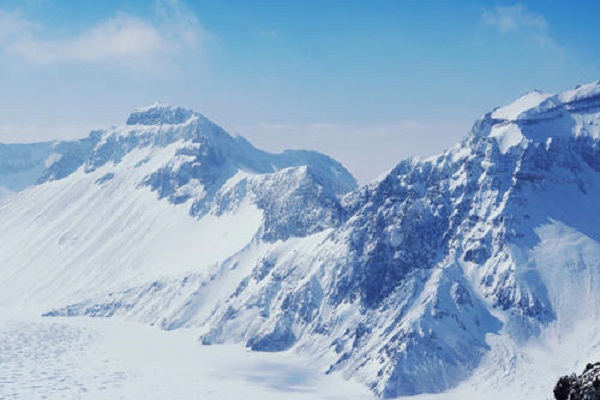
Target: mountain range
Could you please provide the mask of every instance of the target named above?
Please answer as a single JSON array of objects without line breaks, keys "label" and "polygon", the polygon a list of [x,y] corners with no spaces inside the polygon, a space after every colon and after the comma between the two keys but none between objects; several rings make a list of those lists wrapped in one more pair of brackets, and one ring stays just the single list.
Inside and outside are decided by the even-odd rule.
[{"label": "mountain range", "polygon": [[[201,344],[241,343],[255,351],[296,351],[310,356],[325,373],[335,373],[363,383],[381,398],[443,392],[498,366],[513,377],[519,373],[517,358],[530,343],[556,343],[577,333],[595,337],[600,297],[596,288],[600,278],[600,82],[553,95],[534,91],[481,117],[462,141],[436,157],[405,159],[375,181],[360,187],[341,163],[313,151],[294,151],[272,154],[255,148],[242,137],[231,135],[197,112],[158,103],[132,112],[125,125],[94,131],[83,140],[0,146],[0,306],[32,310],[46,316],[114,317],[155,325],[166,330],[202,326]],[[568,354],[557,352],[568,363]]]}]

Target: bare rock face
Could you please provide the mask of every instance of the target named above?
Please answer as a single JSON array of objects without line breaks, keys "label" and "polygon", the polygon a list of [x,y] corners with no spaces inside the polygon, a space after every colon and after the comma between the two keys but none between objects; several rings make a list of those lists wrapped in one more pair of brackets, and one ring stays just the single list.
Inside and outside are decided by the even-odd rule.
[{"label": "bare rock face", "polygon": [[554,395],[556,400],[600,400],[600,363],[588,364],[581,375],[571,374],[573,375],[566,375],[560,378],[554,388]]}]

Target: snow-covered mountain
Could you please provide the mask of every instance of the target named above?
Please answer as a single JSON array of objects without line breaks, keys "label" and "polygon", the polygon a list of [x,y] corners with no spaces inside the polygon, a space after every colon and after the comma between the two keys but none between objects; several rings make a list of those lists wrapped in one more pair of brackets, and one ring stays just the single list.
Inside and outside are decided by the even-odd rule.
[{"label": "snow-covered mountain", "polygon": [[437,157],[404,160],[377,181],[357,189],[351,175],[330,158],[311,152],[286,152],[276,156],[256,149],[241,137],[233,137],[195,112],[158,104],[132,113],[126,126],[95,132],[79,142],[53,144],[36,184],[7,199],[0,207],[0,303],[31,307],[51,315],[117,316],[170,329],[192,326],[205,327],[202,344],[241,343],[256,351],[294,350],[312,356],[323,371],[358,380],[382,397],[446,391],[472,376],[483,376],[492,385],[519,373],[519,353],[533,342],[557,345],[583,330],[594,337],[600,296],[595,288],[600,279],[600,83],[593,83],[556,95],[533,92],[480,118],[462,142]]},{"label": "snow-covered mountain", "polygon": [[[0,245],[0,281],[3,287],[0,302],[56,307],[94,293],[131,286],[182,273],[208,270],[245,247],[256,238],[272,240],[293,235],[305,236],[339,223],[341,210],[337,196],[356,187],[354,179],[340,164],[321,154],[305,151],[290,151],[279,154],[270,154],[257,149],[241,137],[233,137],[197,113],[160,104],[133,112],[124,126],[93,132],[88,137],[79,141],[6,148],[16,153],[12,159],[20,161],[20,153],[46,154],[22,163],[25,172],[38,171],[29,181],[38,183],[9,198],[0,208],[3,239]],[[225,202],[215,202],[215,196],[226,187],[247,183],[247,198],[241,199],[232,212],[222,207]],[[306,210],[295,217],[283,216],[283,206]],[[12,168],[19,173],[20,165],[15,161]],[[267,194],[276,187],[278,196]]]}]

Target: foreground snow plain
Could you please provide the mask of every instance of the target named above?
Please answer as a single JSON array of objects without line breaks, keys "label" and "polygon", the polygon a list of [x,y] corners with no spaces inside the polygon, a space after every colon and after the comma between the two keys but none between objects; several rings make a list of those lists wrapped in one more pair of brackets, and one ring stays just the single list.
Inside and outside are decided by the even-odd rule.
[{"label": "foreground snow plain", "polygon": [[197,341],[199,329],[183,329],[175,331],[165,331],[146,325],[110,319],[68,318],[45,318],[2,310],[0,316],[0,399],[256,399],[374,399],[363,385],[346,381],[335,375],[326,375],[312,366],[309,359],[293,353],[263,353],[251,352],[240,346],[223,345],[215,346],[201,346]]},{"label": "foreground snow plain", "polygon": [[[198,342],[199,329],[183,329],[166,331],[143,324],[104,318],[47,318],[0,309],[0,399],[288,399],[326,399],[375,400],[374,396],[361,384],[345,380],[337,374],[326,375],[312,364],[310,358],[291,352],[267,353],[250,351],[238,345],[201,346]],[[491,337],[493,349],[472,377],[454,389],[442,394],[404,397],[398,399],[426,400],[517,399],[523,398],[552,399],[551,389],[558,374],[581,370],[590,358],[600,359],[600,337],[592,326],[576,326],[573,334],[565,338],[550,334],[517,350],[511,341]],[[582,355],[568,366],[560,361],[573,358],[573,354]]]}]

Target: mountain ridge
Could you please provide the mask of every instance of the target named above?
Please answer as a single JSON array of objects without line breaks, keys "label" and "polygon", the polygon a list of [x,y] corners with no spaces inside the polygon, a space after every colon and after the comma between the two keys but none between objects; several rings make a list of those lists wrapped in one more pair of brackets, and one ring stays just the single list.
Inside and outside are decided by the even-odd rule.
[{"label": "mountain ridge", "polygon": [[[101,135],[84,160],[76,150],[58,170],[75,172],[54,175],[0,207],[0,219],[25,207],[18,216],[3,222],[3,231],[12,233],[0,247],[0,265],[13,265],[12,274],[0,275],[0,283],[27,290],[47,316],[121,317],[170,329],[194,326],[207,328],[199,339],[202,344],[241,343],[255,351],[299,351],[313,356],[322,370],[362,382],[381,398],[448,391],[486,367],[491,372],[494,356],[506,363],[519,357],[527,343],[572,336],[576,320],[594,321],[600,299],[593,289],[600,280],[600,201],[600,84],[593,83],[557,95],[531,94],[481,117],[461,143],[433,158],[403,160],[377,181],[356,189],[338,164],[309,152],[283,153],[283,161],[267,157],[258,162],[244,160],[265,153],[249,151],[245,144],[223,156],[219,150],[240,142],[218,129],[207,136],[193,133],[208,126],[198,118],[162,105],[141,110],[132,121],[156,121],[158,111],[167,113],[165,119],[176,124],[145,125],[139,122]],[[51,276],[52,285],[40,287],[47,293],[63,290],[72,278],[82,290],[52,301],[40,294],[39,277],[21,277],[23,257],[5,249],[24,247],[18,238],[25,212],[41,206],[37,201],[27,202],[35,194],[45,200],[58,193],[65,197],[36,218],[49,220],[55,228],[41,254],[57,262],[74,255],[65,271],[78,273],[84,259],[76,257],[82,242],[89,243],[88,274],[110,266],[110,275],[121,276],[118,286],[103,275],[88,282],[67,275]],[[103,218],[77,219],[84,205],[73,208],[73,193],[79,192],[91,199],[101,194],[110,206],[101,215],[120,210],[133,217],[114,220],[107,234],[122,231],[135,237],[131,241],[108,243],[102,256],[93,247],[101,238],[83,228],[92,222],[106,227]],[[590,308],[584,311],[574,306],[582,297]],[[176,250],[160,254],[176,242]],[[119,248],[119,257],[105,255]],[[177,133],[189,139],[180,144]],[[28,223],[47,226],[33,218]],[[15,301],[3,292],[4,301]],[[104,204],[90,200],[96,208]]]}]

